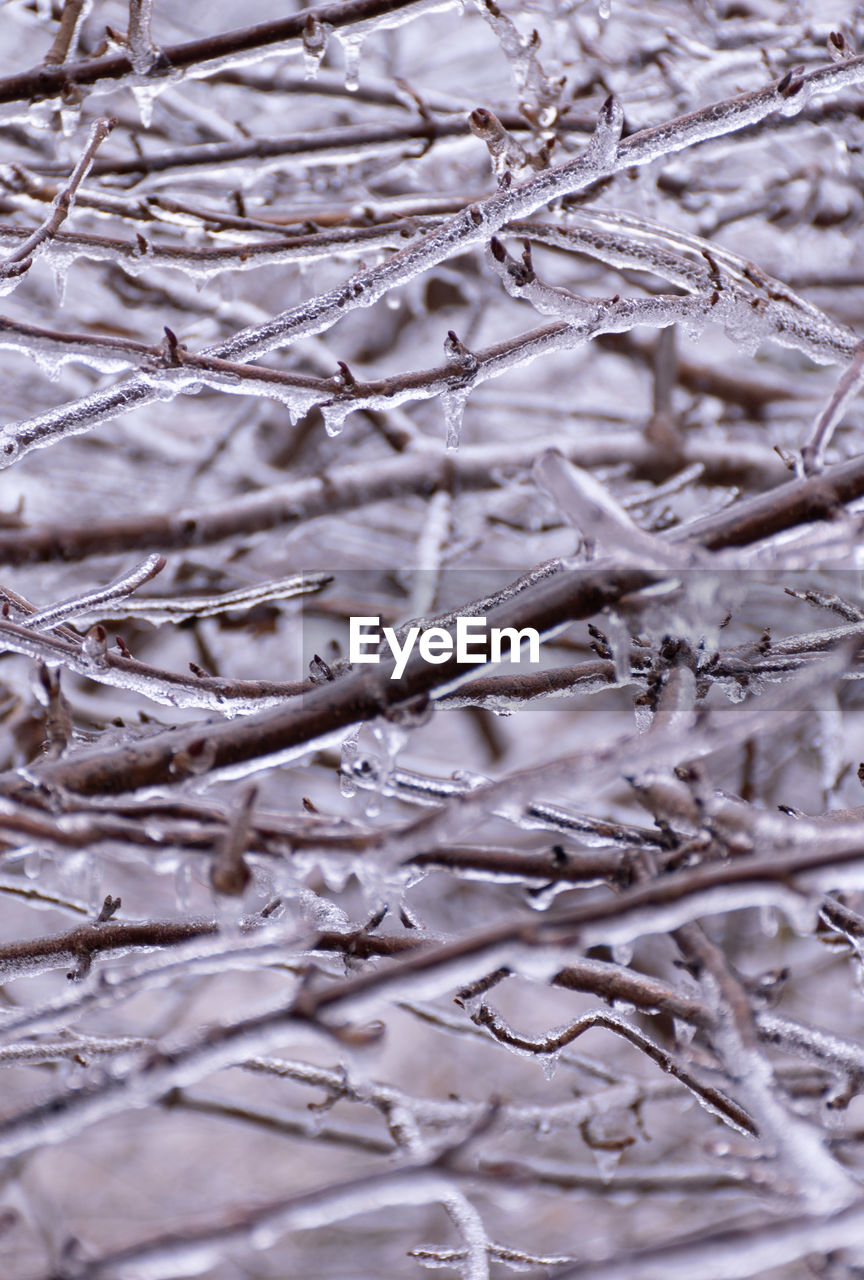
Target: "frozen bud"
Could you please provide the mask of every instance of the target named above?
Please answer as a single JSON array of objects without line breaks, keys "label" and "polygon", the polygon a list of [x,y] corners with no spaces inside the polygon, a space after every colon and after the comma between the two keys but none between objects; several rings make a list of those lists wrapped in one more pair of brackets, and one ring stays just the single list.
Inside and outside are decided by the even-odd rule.
[{"label": "frozen bud", "polygon": [[477,358],[458,337],[454,331],[450,329],[444,342],[444,350],[447,357],[465,369],[474,372],[479,367]]},{"label": "frozen bud", "polygon": [[582,1136],[587,1145],[593,1150],[620,1152],[636,1142],[636,1124],[632,1111],[616,1108],[588,1117],[580,1127]]},{"label": "frozen bud", "polygon": [[619,100],[613,95],[608,95],[601,107],[594,132],[584,153],[586,161],[590,167],[607,168],[613,164],[624,126],[624,112]]},{"label": "frozen bud", "polygon": [[469,125],[473,134],[488,144],[493,140],[506,139],[507,135],[503,126],[494,113],[485,108],[477,108],[469,114]]},{"label": "frozen bud", "polygon": [[240,856],[236,861],[230,863],[221,859],[216,859],[212,865],[210,878],[213,889],[218,893],[228,896],[241,896],[251,880],[251,871]]},{"label": "frozen bud", "polygon": [[855,56],[855,52],[846,36],[843,32],[838,30],[830,33],[827,43],[827,51],[834,62],[841,62]]},{"label": "frozen bud", "polygon": [[310,677],[314,684],[320,684],[332,681],[334,677],[332,670],[328,664],[317,654],[315,654],[309,664]]},{"label": "frozen bud", "polygon": [[105,897],[95,923],[105,923],[112,919],[123,904],[120,897],[113,898],[110,894]]},{"label": "frozen bud", "polygon": [[101,624],[96,624],[89,629],[84,638],[82,645],[83,655],[89,663],[99,666],[104,666],[107,662],[107,633],[105,627]]},{"label": "frozen bud", "polygon": [[424,693],[401,703],[392,705],[385,710],[385,717],[389,723],[396,724],[403,727],[419,727],[428,723],[432,719],[434,705],[428,694]]},{"label": "frozen bud", "polygon": [[171,765],[171,771],[182,776],[190,774],[202,774],[208,771],[214,764],[216,755],[216,747],[214,741],[204,738],[196,738],[185,747],[180,749],[174,753]]},{"label": "frozen bud", "polygon": [[248,789],[240,800],[218,852],[211,865],[210,879],[212,887],[219,893],[238,897],[245,891],[252,877],[244,858],[250,841],[252,813],[257,796],[257,788],[253,786]]},{"label": "frozen bud", "polygon": [[777,84],[777,90],[778,94],[784,97],[791,97],[798,93],[802,86],[803,82],[801,78],[805,70],[804,65],[797,65],[789,70]]},{"label": "frozen bud", "polygon": [[326,44],[327,36],[323,25],[311,12],[307,18],[303,29],[302,38],[303,47],[306,54],[318,58],[323,54]]}]

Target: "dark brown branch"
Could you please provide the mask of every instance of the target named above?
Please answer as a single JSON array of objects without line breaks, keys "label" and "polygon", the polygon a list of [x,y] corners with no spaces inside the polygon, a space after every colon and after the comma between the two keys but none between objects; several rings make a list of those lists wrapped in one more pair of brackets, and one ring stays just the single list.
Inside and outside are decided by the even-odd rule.
[{"label": "dark brown branch", "polygon": [[[194,725],[106,751],[79,755],[73,760],[40,766],[39,775],[44,784],[84,793],[115,793],[152,785],[177,782],[201,772],[219,770],[282,753],[381,715],[399,717],[400,708],[428,697],[435,689],[470,671],[469,665],[458,663],[455,654],[436,667],[413,654],[401,679],[392,679],[392,663],[353,672],[343,678],[320,685],[288,708],[226,724]],[[486,615],[489,627],[534,627],[543,634],[563,622],[592,616],[604,606],[657,580],[657,573],[634,570],[558,575],[542,582]],[[6,781],[13,794],[22,792],[19,778]]]},{"label": "dark brown branch", "polygon": [[187,942],[191,939],[216,933],[219,928],[214,922],[170,921],[134,923],[110,921],[81,926],[64,934],[0,945],[0,974],[4,980],[25,974],[29,971],[40,972],[49,968],[79,965],[85,970],[95,956],[107,953],[122,955],[134,950],[170,947]]},{"label": "dark brown branch", "polygon": [[688,525],[685,530],[673,531],[669,540],[677,543],[692,538],[711,550],[750,544],[801,524],[832,518],[846,505],[864,496],[864,457],[860,456],[827,469],[821,473],[803,480],[792,480],[766,493],[741,500],[722,512],[704,517]]},{"label": "dark brown branch", "polygon": [[[173,550],[211,544],[237,536],[278,528],[288,529],[304,521],[374,503],[413,496],[427,497],[442,488],[468,492],[498,487],[501,470],[528,465],[540,448],[536,440],[504,450],[463,448],[457,455],[409,456],[386,461],[369,468],[332,468],[327,479],[312,477],[216,506],[189,507],[181,511],[81,523],[0,529],[0,564],[15,565],[47,560],[77,560],[87,556],[137,550]],[[588,466],[629,460],[638,468],[656,466],[678,468],[681,459],[670,459],[641,438],[629,436],[624,456],[614,437],[590,446],[590,460],[582,443],[567,445],[568,455]],[[774,491],[760,500],[754,538],[764,536],[760,531],[769,513],[774,514],[776,529],[790,527],[806,517],[806,502],[799,502],[798,482],[776,489],[784,502],[780,513],[773,513]],[[707,520],[708,533],[720,538],[737,527],[739,504]],[[864,462],[856,463],[843,478],[845,501],[864,495]],[[736,465],[726,451],[717,462],[723,472],[750,470],[753,464],[743,455]],[[829,483],[837,469],[828,469],[816,482]],[[686,529],[695,539],[704,522]],[[745,527],[739,542],[752,540]],[[775,476],[779,470],[779,460],[770,467]],[[699,457],[698,447],[688,458]]]},{"label": "dark brown branch", "polygon": [[[337,29],[385,15],[410,6],[415,0],[347,0],[327,4],[273,21],[164,47],[153,73],[154,77],[168,75],[173,70],[184,70],[236,54],[301,39],[309,13],[313,12],[320,22]],[[121,80],[134,72],[131,57],[122,52],[59,66],[45,65],[0,79],[0,103],[32,100],[67,95],[74,86],[83,87],[106,81]]]},{"label": "dark brown branch", "polygon": [[587,1014],[560,1032],[551,1033],[545,1037],[526,1037],[513,1032],[492,1008],[484,1002],[471,1017],[475,1024],[486,1028],[497,1041],[525,1052],[541,1055],[557,1053],[589,1030],[595,1027],[610,1031],[624,1039],[647,1056],[650,1060],[696,1095],[709,1110],[724,1117],[738,1129],[753,1136],[758,1132],[750,1116],[730,1098],[711,1086],[706,1086],[658,1045],[624,1020],[602,1012]]}]

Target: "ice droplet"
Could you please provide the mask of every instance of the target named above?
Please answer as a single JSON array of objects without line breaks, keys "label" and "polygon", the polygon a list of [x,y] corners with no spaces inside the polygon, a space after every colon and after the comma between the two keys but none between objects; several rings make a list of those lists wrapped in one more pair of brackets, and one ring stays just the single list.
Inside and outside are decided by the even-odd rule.
[{"label": "ice droplet", "polygon": [[570,889],[571,885],[566,881],[553,881],[541,887],[525,889],[523,893],[524,900],[531,909],[537,912],[542,912],[550,909],[555,903],[556,898],[562,893]]},{"label": "ice droplet", "polygon": [[279,1242],[280,1232],[277,1226],[266,1222],[263,1222],[255,1225],[249,1234],[249,1242],[252,1248],[257,1251],[262,1251],[270,1249]]},{"label": "ice droplet", "polygon": [[609,19],[611,15],[611,0],[598,0],[598,15],[601,20],[605,21]]},{"label": "ice droplet", "polygon": [[735,308],[724,325],[724,329],[727,336],[748,358],[753,358],[759,350],[763,342],[764,334],[756,317],[749,316],[744,308]]},{"label": "ice droplet", "polygon": [[326,433],[331,438],[339,436],[343,429],[345,419],[350,411],[342,404],[329,404],[321,407],[322,416]]},{"label": "ice droplet", "polygon": [[50,381],[56,382],[59,378],[62,365],[62,361],[51,357],[37,350],[32,350],[30,354],[38,368],[43,372]]},{"label": "ice droplet", "polygon": [[675,1039],[676,1046],[680,1049],[686,1049],[693,1041],[695,1034],[696,1028],[691,1024],[679,1019],[673,1019]]},{"label": "ice droplet", "polygon": [[40,849],[36,848],[32,848],[27,851],[23,864],[23,873],[29,879],[34,880],[38,878],[40,874],[42,862],[42,853]]},{"label": "ice droplet", "polygon": [[602,1180],[607,1183],[612,1180],[622,1157],[622,1150],[609,1150],[595,1147],[591,1151]]},{"label": "ice droplet", "polygon": [[735,680],[731,681],[722,682],[723,690],[731,703],[741,703],[747,698],[749,690],[746,681],[744,684]]}]

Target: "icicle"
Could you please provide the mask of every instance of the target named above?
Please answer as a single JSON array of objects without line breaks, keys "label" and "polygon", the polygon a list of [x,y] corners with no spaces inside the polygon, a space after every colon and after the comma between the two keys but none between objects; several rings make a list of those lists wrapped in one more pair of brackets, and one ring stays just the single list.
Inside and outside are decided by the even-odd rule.
[{"label": "icicle", "polygon": [[632,677],[630,656],[632,641],[629,627],[625,620],[616,612],[609,610],[606,615],[604,621],[605,632],[612,654],[616,682],[620,684],[629,684]]},{"label": "icicle", "polygon": [[765,335],[756,312],[753,320],[748,320],[742,308],[736,308],[724,326],[727,337],[736,345],[743,354],[750,358],[754,357],[760,349]]},{"label": "icicle", "polygon": [[552,1081],[556,1072],[560,1058],[559,1052],[540,1054],[540,1064],[545,1079],[548,1083]]},{"label": "icicle", "polygon": [[458,450],[460,444],[463,422],[464,412],[468,397],[467,391],[446,391],[441,398],[445,416],[446,435],[445,446],[448,452]]},{"label": "icicle", "polygon": [[349,32],[336,33],[336,38],[340,43],[343,53],[345,72],[345,88],[350,92],[356,92],[359,87],[359,72],[360,58],[363,42],[363,37]]},{"label": "icicle", "polygon": [[163,91],[166,86],[164,82],[159,84],[140,84],[132,86],[131,91],[138,107],[142,129],[146,130],[150,128],[152,122],[153,106],[156,97]]},{"label": "icicle", "polygon": [[635,725],[638,733],[641,734],[648,732],[653,724],[654,714],[649,706],[637,702],[634,706],[634,715]]},{"label": "icicle", "polygon": [[817,890],[810,894],[786,894],[783,899],[782,908],[791,929],[802,937],[811,937],[818,925],[820,908],[822,903],[822,893]]},{"label": "icicle", "polygon": [[596,1147],[592,1149],[592,1155],[596,1164],[602,1180],[608,1183],[612,1180],[620,1162],[623,1154],[622,1150],[611,1150]]},{"label": "icicle", "polygon": [[64,307],[68,274],[69,262],[66,260],[52,260],[51,264],[54,276],[54,281],[55,295],[58,308]]},{"label": "icicle", "polygon": [[830,805],[835,799],[846,756],[846,743],[843,714],[838,703],[834,690],[827,692],[818,699],[815,707],[818,725],[816,745],[819,754],[821,782],[825,804]]},{"label": "icicle", "polygon": [[611,0],[598,0],[598,16],[602,23],[606,21],[611,17]]},{"label": "icicle", "polygon": [[82,100],[64,103],[59,111],[62,137],[67,138],[72,138],[80,125]]},{"label": "icicle", "polygon": [[184,859],[178,863],[175,878],[175,899],[178,910],[185,913],[189,910],[191,903],[192,869],[189,859]]},{"label": "icicle", "polygon": [[341,748],[340,784],[341,794],[347,798],[352,798],[356,793],[356,785],[354,779],[355,767],[358,762],[359,750],[359,726],[346,735],[342,742]]},{"label": "icicle", "polygon": [[302,36],[304,71],[306,80],[316,78],[326,49],[327,39],[329,28],[325,27],[311,12],[306,21]]},{"label": "icicle", "polygon": [[388,776],[395,767],[398,754],[407,743],[409,735],[405,728],[391,721],[382,719],[373,724],[372,729],[373,734],[381,749],[383,767],[380,772],[382,781]]},{"label": "icicle", "polygon": [[87,869],[87,877],[86,881],[87,889],[86,896],[92,915],[97,915],[105,899],[102,864],[100,859],[96,857],[90,857]]}]

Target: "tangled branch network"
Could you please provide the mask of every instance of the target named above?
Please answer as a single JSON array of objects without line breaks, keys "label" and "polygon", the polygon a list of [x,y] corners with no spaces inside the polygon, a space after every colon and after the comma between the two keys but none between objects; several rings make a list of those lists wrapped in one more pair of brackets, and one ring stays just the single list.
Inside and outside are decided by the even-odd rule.
[{"label": "tangled branch network", "polygon": [[512,1275],[599,1280],[850,1280],[864,1271],[864,701],[864,413],[864,10],[850,3],[585,0],[344,0],[283,14],[267,3],[10,0],[0,10],[0,1005],[0,1269],[15,1280],[223,1280]]}]

